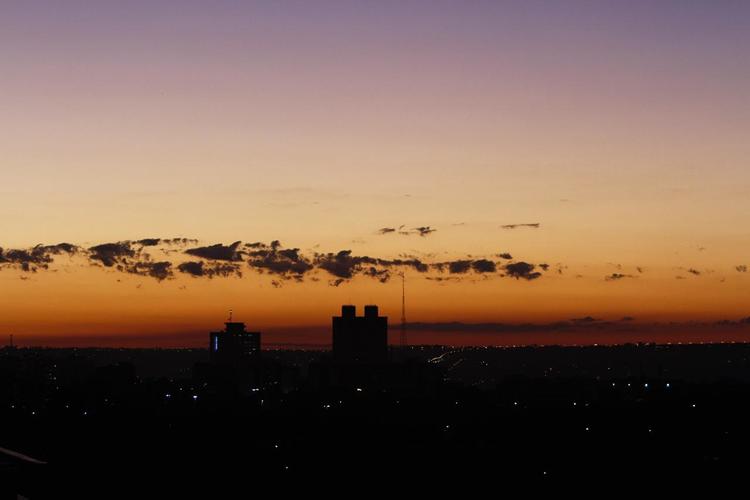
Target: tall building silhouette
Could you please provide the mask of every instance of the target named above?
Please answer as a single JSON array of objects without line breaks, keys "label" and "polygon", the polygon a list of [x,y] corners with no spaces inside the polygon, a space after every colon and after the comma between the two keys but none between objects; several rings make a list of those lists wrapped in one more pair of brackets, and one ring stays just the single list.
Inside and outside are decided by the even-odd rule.
[{"label": "tall building silhouette", "polygon": [[245,323],[229,321],[225,323],[225,331],[210,332],[210,338],[209,349],[211,362],[235,364],[255,357],[260,354],[261,340],[261,336],[260,332],[250,332],[246,331]]},{"label": "tall building silhouette", "polygon": [[378,307],[374,305],[367,305],[364,309],[364,316],[356,316],[356,307],[352,305],[343,305],[341,316],[333,316],[332,321],[333,345],[333,356],[337,361],[354,362],[386,362],[388,358],[388,317],[379,316]]}]

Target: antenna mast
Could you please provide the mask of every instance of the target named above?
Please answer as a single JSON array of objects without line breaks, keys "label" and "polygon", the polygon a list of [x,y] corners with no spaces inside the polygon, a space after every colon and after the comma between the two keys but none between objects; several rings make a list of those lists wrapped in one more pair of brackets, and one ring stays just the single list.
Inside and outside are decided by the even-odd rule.
[{"label": "antenna mast", "polygon": [[406,319],[405,293],[405,272],[401,272],[402,282],[402,309],[400,329],[400,343],[401,347],[405,347],[407,344]]}]

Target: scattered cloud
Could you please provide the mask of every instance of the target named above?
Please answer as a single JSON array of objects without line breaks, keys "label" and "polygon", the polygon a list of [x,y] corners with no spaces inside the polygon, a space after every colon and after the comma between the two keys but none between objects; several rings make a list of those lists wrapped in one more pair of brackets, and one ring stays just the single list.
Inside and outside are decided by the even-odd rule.
[{"label": "scattered cloud", "polygon": [[480,273],[495,273],[497,269],[496,263],[492,261],[485,259],[480,259],[472,261],[472,268],[475,272]]},{"label": "scattered cloud", "polygon": [[419,236],[423,237],[428,235],[436,231],[438,231],[437,230],[429,226],[421,226],[423,227],[418,227],[413,229],[418,232]]},{"label": "scattered cloud", "polygon": [[750,326],[750,317],[746,317],[738,320],[724,320],[718,321],[714,324],[721,326]]},{"label": "scattered cloud", "polygon": [[307,259],[301,256],[299,248],[282,249],[278,240],[273,242],[270,246],[254,246],[248,253],[248,257],[247,262],[250,267],[259,270],[281,275],[302,275],[313,269],[312,263]]},{"label": "scattered cloud", "polygon": [[[515,333],[573,330],[601,330],[610,329],[619,330],[632,328],[636,325],[624,325],[621,321],[608,321],[587,316],[588,317],[545,323],[511,323],[495,322],[475,323],[453,322],[417,322],[407,324],[410,331],[422,331],[466,333]],[[651,325],[643,325],[646,329]]]},{"label": "scattered cloud", "polygon": [[508,276],[518,279],[522,279],[530,281],[541,277],[541,273],[535,271],[536,265],[523,262],[517,262],[515,263],[510,263],[505,265],[504,268]]},{"label": "scattered cloud", "polygon": [[185,253],[191,255],[211,260],[238,261],[242,260],[241,253],[237,251],[241,243],[239,240],[227,246],[221,244],[217,244],[209,246],[193,248],[185,250]]},{"label": "scattered cloud", "polygon": [[585,316],[587,317],[578,318],[574,318],[570,320],[571,322],[580,324],[581,323],[592,323],[602,321],[602,320],[595,318],[591,316]]},{"label": "scattered cloud", "polygon": [[[221,243],[199,246],[197,240],[185,238],[159,238],[155,237],[104,243],[85,248],[70,244],[42,245],[26,249],[0,249],[0,266],[13,267],[26,272],[35,272],[39,269],[48,269],[58,255],[80,256],[86,263],[121,273],[152,278],[158,281],[170,280],[182,275],[195,278],[241,277],[246,269],[270,276],[280,285],[285,281],[319,281],[321,272],[332,277],[330,286],[338,286],[357,277],[366,277],[384,283],[406,271],[425,274],[437,281],[459,281],[459,278],[433,276],[437,272],[451,275],[481,275],[485,278],[494,277],[509,277],[526,280],[535,280],[542,275],[536,269],[547,270],[549,265],[512,261],[513,257],[508,253],[498,254],[499,261],[479,256],[446,261],[434,262],[435,254],[427,254],[417,257],[412,254],[400,254],[398,258],[385,258],[354,254],[350,249],[324,253],[313,250],[303,251],[299,248],[285,248],[280,241],[244,243],[239,241],[229,244]],[[429,234],[435,230],[429,226],[415,228],[413,234]]]},{"label": "scattered cloud", "polygon": [[417,235],[424,237],[437,231],[438,230],[429,226],[424,226],[416,227],[410,230],[408,229],[404,229],[406,225],[401,225],[397,228],[391,227],[383,227],[377,230],[377,233],[381,235],[396,233],[404,236]]},{"label": "scattered cloud", "polygon": [[80,247],[66,243],[61,243],[54,245],[38,245],[29,249],[6,249],[0,248],[0,265],[12,265],[16,266],[25,272],[35,272],[39,269],[47,269],[54,260],[54,257],[63,253],[71,255],[78,253]]},{"label": "scattered cloud", "polygon": [[500,226],[502,229],[506,229],[510,230],[520,228],[532,228],[537,229],[541,227],[541,223],[521,223],[519,224],[508,224]]},{"label": "scattered cloud", "polygon": [[205,277],[210,279],[216,277],[232,277],[230,276],[242,277],[242,273],[239,265],[232,263],[210,263],[202,261],[190,261],[179,264],[177,268],[180,272],[197,278],[201,277]]},{"label": "scattered cloud", "polygon": [[616,273],[612,273],[604,278],[606,282],[607,281],[618,281],[623,279],[632,278],[636,278],[636,276],[628,274]]},{"label": "scattered cloud", "polygon": [[472,270],[477,274],[494,273],[497,271],[497,263],[487,259],[461,259],[452,261],[435,263],[431,264],[432,268],[440,272],[448,271],[451,274],[464,274]]},{"label": "scattered cloud", "polygon": [[106,267],[112,267],[119,263],[127,262],[127,258],[132,258],[136,256],[136,251],[132,248],[132,244],[128,241],[107,243],[94,246],[89,248],[89,258],[94,261],[99,261]]},{"label": "scattered cloud", "polygon": [[471,269],[472,265],[472,260],[457,260],[447,263],[448,267],[449,273],[454,274],[462,274],[467,272]]},{"label": "scattered cloud", "polygon": [[172,262],[163,261],[161,262],[136,262],[126,266],[122,266],[119,270],[133,274],[152,277],[160,281],[173,277]]},{"label": "scattered cloud", "polygon": [[162,239],[156,238],[148,238],[144,239],[138,240],[135,243],[139,244],[143,246],[156,246],[160,244],[161,240]]},{"label": "scattered cloud", "polygon": [[375,264],[374,260],[367,257],[360,257],[352,256],[352,250],[343,250],[336,253],[316,254],[315,259],[315,265],[326,271],[332,275],[342,279],[351,279],[355,274],[361,270],[363,264]]},{"label": "scattered cloud", "polygon": [[461,279],[462,278],[451,276],[447,277],[439,276],[429,276],[425,277],[425,279],[433,281],[441,282],[448,281],[460,281]]}]

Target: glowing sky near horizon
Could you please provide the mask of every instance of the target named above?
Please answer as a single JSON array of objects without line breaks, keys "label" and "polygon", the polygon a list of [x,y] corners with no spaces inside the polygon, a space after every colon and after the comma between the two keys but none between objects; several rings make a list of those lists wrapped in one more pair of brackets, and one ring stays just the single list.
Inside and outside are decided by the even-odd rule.
[{"label": "glowing sky near horizon", "polygon": [[[564,1],[391,2],[1,1],[0,7],[0,246],[6,249],[67,242],[83,246],[149,237],[197,237],[202,245],[276,240],[309,253],[351,249],[353,254],[392,259],[405,254],[434,262],[511,253],[517,260],[560,267],[535,280],[491,279],[472,274],[440,282],[410,275],[410,321],[542,322],[589,316],[612,319],[630,315],[641,321],[703,321],[750,316],[750,275],[737,267],[750,264],[750,58],[750,3],[739,1]],[[333,288],[326,279],[272,286],[270,276],[245,271],[242,278],[195,279],[181,274],[164,281],[115,273],[61,257],[48,272],[27,273],[13,267],[0,271],[0,330],[29,335],[130,335],[204,328],[221,323],[229,306],[261,328],[326,324],[342,302],[377,302],[393,318],[399,317],[400,285],[359,277]],[[381,227],[437,228],[428,236],[377,233]],[[504,224],[540,223],[540,228],[501,229]],[[613,273],[635,277],[607,281]]]}]

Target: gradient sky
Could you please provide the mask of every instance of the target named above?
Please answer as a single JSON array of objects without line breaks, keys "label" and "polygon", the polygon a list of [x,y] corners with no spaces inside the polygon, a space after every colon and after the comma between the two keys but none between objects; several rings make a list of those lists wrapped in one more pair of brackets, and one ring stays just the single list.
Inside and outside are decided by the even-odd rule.
[{"label": "gradient sky", "polygon": [[[354,255],[393,259],[405,254],[433,263],[511,253],[516,261],[551,264],[539,279],[529,280],[475,273],[407,273],[409,321],[517,322],[547,323],[588,316],[609,320],[633,316],[637,323],[733,320],[750,316],[750,275],[737,267],[750,264],[750,57],[750,3],[743,1],[518,1],[432,2],[64,1],[2,1],[0,11],[0,245],[7,250],[67,242],[87,248],[97,244],[146,238],[189,237],[204,245],[277,240],[308,255],[350,249]],[[400,317],[400,281],[357,276],[335,287],[320,269],[300,283],[245,269],[242,277],[204,279],[176,273],[163,281],[93,265],[87,255],[58,256],[48,270],[28,273],[15,264],[0,265],[0,332],[35,339],[153,338],[158,333],[200,332],[220,325],[230,307],[252,326],[304,338],[304,328],[326,325],[341,303],[377,302],[392,319]],[[435,228],[429,235],[377,234],[380,227]],[[187,247],[155,249],[159,257],[182,263]],[[500,227],[535,222],[541,227]]]}]

